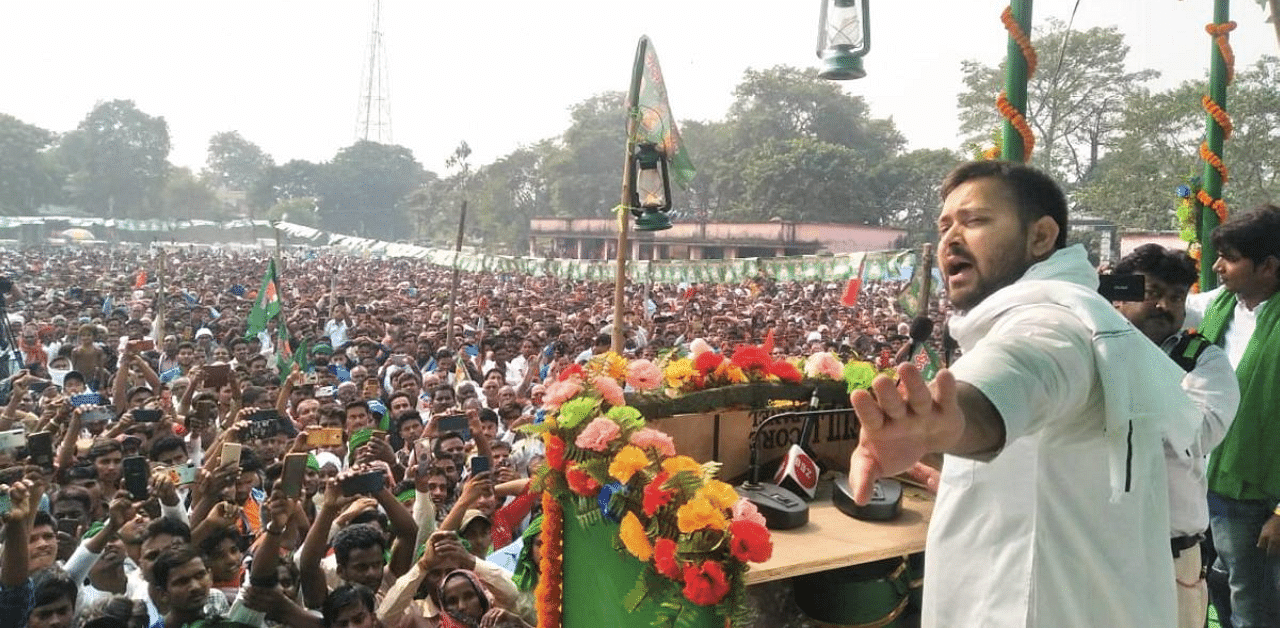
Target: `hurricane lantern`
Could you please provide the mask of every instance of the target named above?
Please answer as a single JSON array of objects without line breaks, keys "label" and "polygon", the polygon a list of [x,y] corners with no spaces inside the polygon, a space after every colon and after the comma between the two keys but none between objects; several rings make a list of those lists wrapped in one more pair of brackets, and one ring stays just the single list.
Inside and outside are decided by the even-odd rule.
[{"label": "hurricane lantern", "polygon": [[636,220],[636,230],[641,231],[657,231],[671,228],[672,224],[667,214],[671,208],[670,182],[666,157],[653,142],[643,142],[635,145],[629,166],[632,185],[630,209]]},{"label": "hurricane lantern", "polygon": [[824,79],[835,80],[859,79],[867,76],[861,60],[870,50],[869,0],[821,0],[820,24],[817,49],[817,55],[823,61],[819,76]]}]

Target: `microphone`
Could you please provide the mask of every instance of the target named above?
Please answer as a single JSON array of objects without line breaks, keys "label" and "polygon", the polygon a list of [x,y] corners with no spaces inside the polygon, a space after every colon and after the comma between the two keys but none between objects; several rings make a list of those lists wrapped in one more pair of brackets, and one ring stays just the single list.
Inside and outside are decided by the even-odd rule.
[{"label": "microphone", "polygon": [[774,478],[774,483],[781,487],[803,497],[808,501],[814,498],[821,470],[814,457],[807,449],[815,421],[811,413],[805,419],[799,441],[791,445],[779,466]]},{"label": "microphone", "polygon": [[910,326],[909,335],[911,342],[911,355],[914,356],[915,352],[928,340],[933,331],[934,323],[932,319],[926,316],[921,315],[913,319]]},{"label": "microphone", "polygon": [[953,359],[955,352],[959,347],[957,342],[951,335],[949,331],[949,321],[943,324],[942,335],[942,342],[943,354],[942,358],[944,368],[949,368]]},{"label": "microphone", "polygon": [[793,492],[774,483],[760,482],[759,443],[759,436],[765,426],[771,422],[784,417],[793,417],[796,413],[782,413],[766,418],[756,429],[751,441],[750,480],[735,488],[738,494],[752,503],[765,518],[767,528],[780,530],[793,529],[807,524],[809,519],[809,506],[802,498]]}]

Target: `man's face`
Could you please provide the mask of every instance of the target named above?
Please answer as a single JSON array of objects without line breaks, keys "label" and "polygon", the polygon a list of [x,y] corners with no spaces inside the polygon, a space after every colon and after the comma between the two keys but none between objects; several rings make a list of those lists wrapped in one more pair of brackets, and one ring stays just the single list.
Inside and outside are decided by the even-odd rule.
[{"label": "man's face", "polygon": [[28,572],[32,573],[51,566],[55,563],[58,547],[55,529],[48,525],[39,525],[32,528],[29,534],[28,549]]},{"label": "man's face", "polygon": [[64,596],[48,604],[32,608],[27,624],[28,628],[69,628],[74,614],[74,605],[72,599]]},{"label": "man's face", "polygon": [[1276,272],[1272,258],[1268,258],[1265,265],[1257,264],[1234,249],[1223,247],[1212,267],[1221,278],[1224,289],[1246,298],[1266,299],[1276,288]]},{"label": "man's face", "polygon": [[228,538],[223,538],[214,549],[212,553],[206,557],[207,563],[212,580],[216,582],[230,582],[236,579],[243,556],[234,539]]},{"label": "man's face", "polygon": [[460,479],[460,468],[454,458],[447,455],[433,460],[433,467],[443,473],[451,485],[455,485]]},{"label": "man's face", "polygon": [[355,584],[361,584],[376,592],[381,585],[385,563],[384,554],[379,546],[367,548],[358,548],[352,549],[345,564],[338,565],[337,573],[344,581]]},{"label": "man's face", "polygon": [[342,608],[338,611],[332,624],[332,628],[374,628],[379,625],[376,616],[372,613],[361,603],[357,601]]},{"label": "man's face", "polygon": [[441,389],[435,393],[432,399],[432,408],[433,412],[438,413],[445,412],[455,405],[455,398],[452,389]]},{"label": "man's face", "polygon": [[1145,277],[1145,300],[1138,302],[1120,302],[1115,305],[1122,315],[1154,342],[1160,343],[1180,330],[1185,317],[1185,301],[1189,288],[1184,286],[1171,285],[1147,273],[1137,273]]},{"label": "man's face", "polygon": [[461,438],[453,437],[445,440],[440,443],[440,450],[456,461],[460,459],[464,455],[465,449],[465,444]]},{"label": "man's face", "polygon": [[314,399],[304,399],[297,404],[297,417],[303,426],[310,426],[315,422],[317,411],[319,407],[319,402]]},{"label": "man's face", "polygon": [[56,520],[73,520],[77,522],[82,530],[88,526],[89,520],[89,513],[86,509],[83,503],[75,499],[64,499],[53,503],[53,515]]},{"label": "man's face", "polygon": [[256,488],[259,482],[257,471],[243,471],[240,475],[235,486],[235,504],[243,504],[247,502],[250,497],[253,488]]},{"label": "man's face", "polygon": [[208,596],[211,585],[210,574],[201,558],[197,557],[187,563],[171,570],[162,595],[163,601],[167,603],[170,609],[187,614],[195,614],[201,611]]},{"label": "man's face", "polygon": [[399,416],[412,409],[412,405],[407,397],[403,396],[399,396],[392,400],[389,411],[392,418],[398,418]]},{"label": "man's face", "polygon": [[184,347],[179,349],[177,355],[177,360],[180,366],[184,367],[188,367],[193,363],[194,353],[190,347]]},{"label": "man's face", "polygon": [[167,534],[159,534],[154,536],[144,539],[141,546],[141,551],[138,563],[142,573],[149,573],[155,560],[165,549],[182,544],[183,540],[179,537]]},{"label": "man's face", "polygon": [[249,356],[249,348],[247,343],[237,343],[233,348],[233,354],[238,364],[245,364]]},{"label": "man's face", "polygon": [[407,419],[399,425],[399,433],[401,438],[409,447],[420,438],[423,430],[423,426],[421,422]]},{"label": "man's face", "polygon": [[938,262],[946,281],[950,301],[957,310],[968,311],[994,292],[1019,279],[1035,260],[1043,245],[1033,245],[1032,231],[1023,225],[1013,198],[1003,183],[994,178],[986,177],[965,182],[956,187],[946,198],[938,222],[939,233]]},{"label": "man's face", "polygon": [[348,433],[354,433],[360,429],[372,426],[372,420],[367,410],[363,407],[358,406],[346,410],[346,414],[347,418],[346,425]]},{"label": "man's face", "polygon": [[492,441],[496,438],[498,430],[498,425],[496,422],[484,421],[481,424],[483,433],[487,440]]},{"label": "man's face", "polygon": [[427,479],[428,492],[432,501],[437,507],[441,507],[447,502],[449,493],[450,483],[447,477],[440,475],[432,475]]}]

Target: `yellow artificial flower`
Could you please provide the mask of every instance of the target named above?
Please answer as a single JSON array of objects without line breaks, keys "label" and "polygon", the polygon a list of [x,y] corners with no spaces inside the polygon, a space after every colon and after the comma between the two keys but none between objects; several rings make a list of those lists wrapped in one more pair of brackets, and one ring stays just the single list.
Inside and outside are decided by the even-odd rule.
[{"label": "yellow artificial flower", "polygon": [[642,562],[647,562],[653,554],[653,548],[643,526],[634,512],[628,512],[620,524],[619,536],[627,550]]},{"label": "yellow artificial flower", "polygon": [[692,362],[688,357],[670,362],[666,367],[664,373],[668,388],[682,388],[693,375],[694,371]]},{"label": "yellow artificial flower", "polygon": [[618,381],[625,382],[627,374],[628,362],[626,359],[611,351],[606,353],[604,358],[606,370],[606,374]]},{"label": "yellow artificial flower", "polygon": [[733,507],[737,503],[739,496],[734,488],[730,485],[719,480],[711,479],[698,490],[694,497],[704,497],[715,507],[723,509],[728,509]]},{"label": "yellow artificial flower", "polygon": [[729,384],[739,384],[748,383],[749,380],[743,369],[729,360],[725,360],[718,366],[714,372],[713,377]]},{"label": "yellow artificial flower", "polygon": [[687,456],[681,455],[666,459],[662,463],[663,470],[674,476],[681,471],[690,471],[699,475],[701,474],[702,466],[695,460]]},{"label": "yellow artificial flower", "polygon": [[728,522],[722,510],[716,507],[707,499],[703,497],[696,497],[682,506],[677,510],[677,522],[679,530],[683,533],[689,533],[706,528],[722,531],[728,527]]},{"label": "yellow artificial flower", "polygon": [[636,472],[648,466],[650,461],[646,453],[641,449],[633,445],[625,445],[614,457],[609,467],[609,474],[616,479],[624,484],[628,482]]}]

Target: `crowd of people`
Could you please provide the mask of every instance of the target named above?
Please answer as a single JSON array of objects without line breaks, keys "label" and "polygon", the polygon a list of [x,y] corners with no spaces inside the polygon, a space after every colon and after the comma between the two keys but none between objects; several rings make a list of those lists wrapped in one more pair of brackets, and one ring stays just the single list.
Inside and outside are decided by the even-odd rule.
[{"label": "crowd of people", "polygon": [[[23,435],[24,444],[0,442],[0,482],[8,497],[0,578],[0,628],[141,627],[220,621],[290,626],[526,626],[534,623],[533,591],[538,579],[540,501],[529,485],[543,459],[542,443],[517,429],[537,416],[547,382],[568,365],[610,349],[612,286],[534,277],[465,273],[458,284],[456,309],[450,309],[452,271],[404,260],[340,257],[293,250],[282,258],[275,285],[283,309],[260,330],[248,330],[270,251],[242,252],[192,247],[82,248],[28,249],[6,252],[7,313],[23,366],[9,375],[0,430]],[[702,338],[721,350],[760,342],[773,330],[776,356],[802,356],[822,350],[867,356],[890,355],[907,341],[897,282],[867,284],[855,309],[838,305],[845,284],[771,282],[763,278],[738,285],[631,286],[622,325],[628,357],[652,357]]]}]

